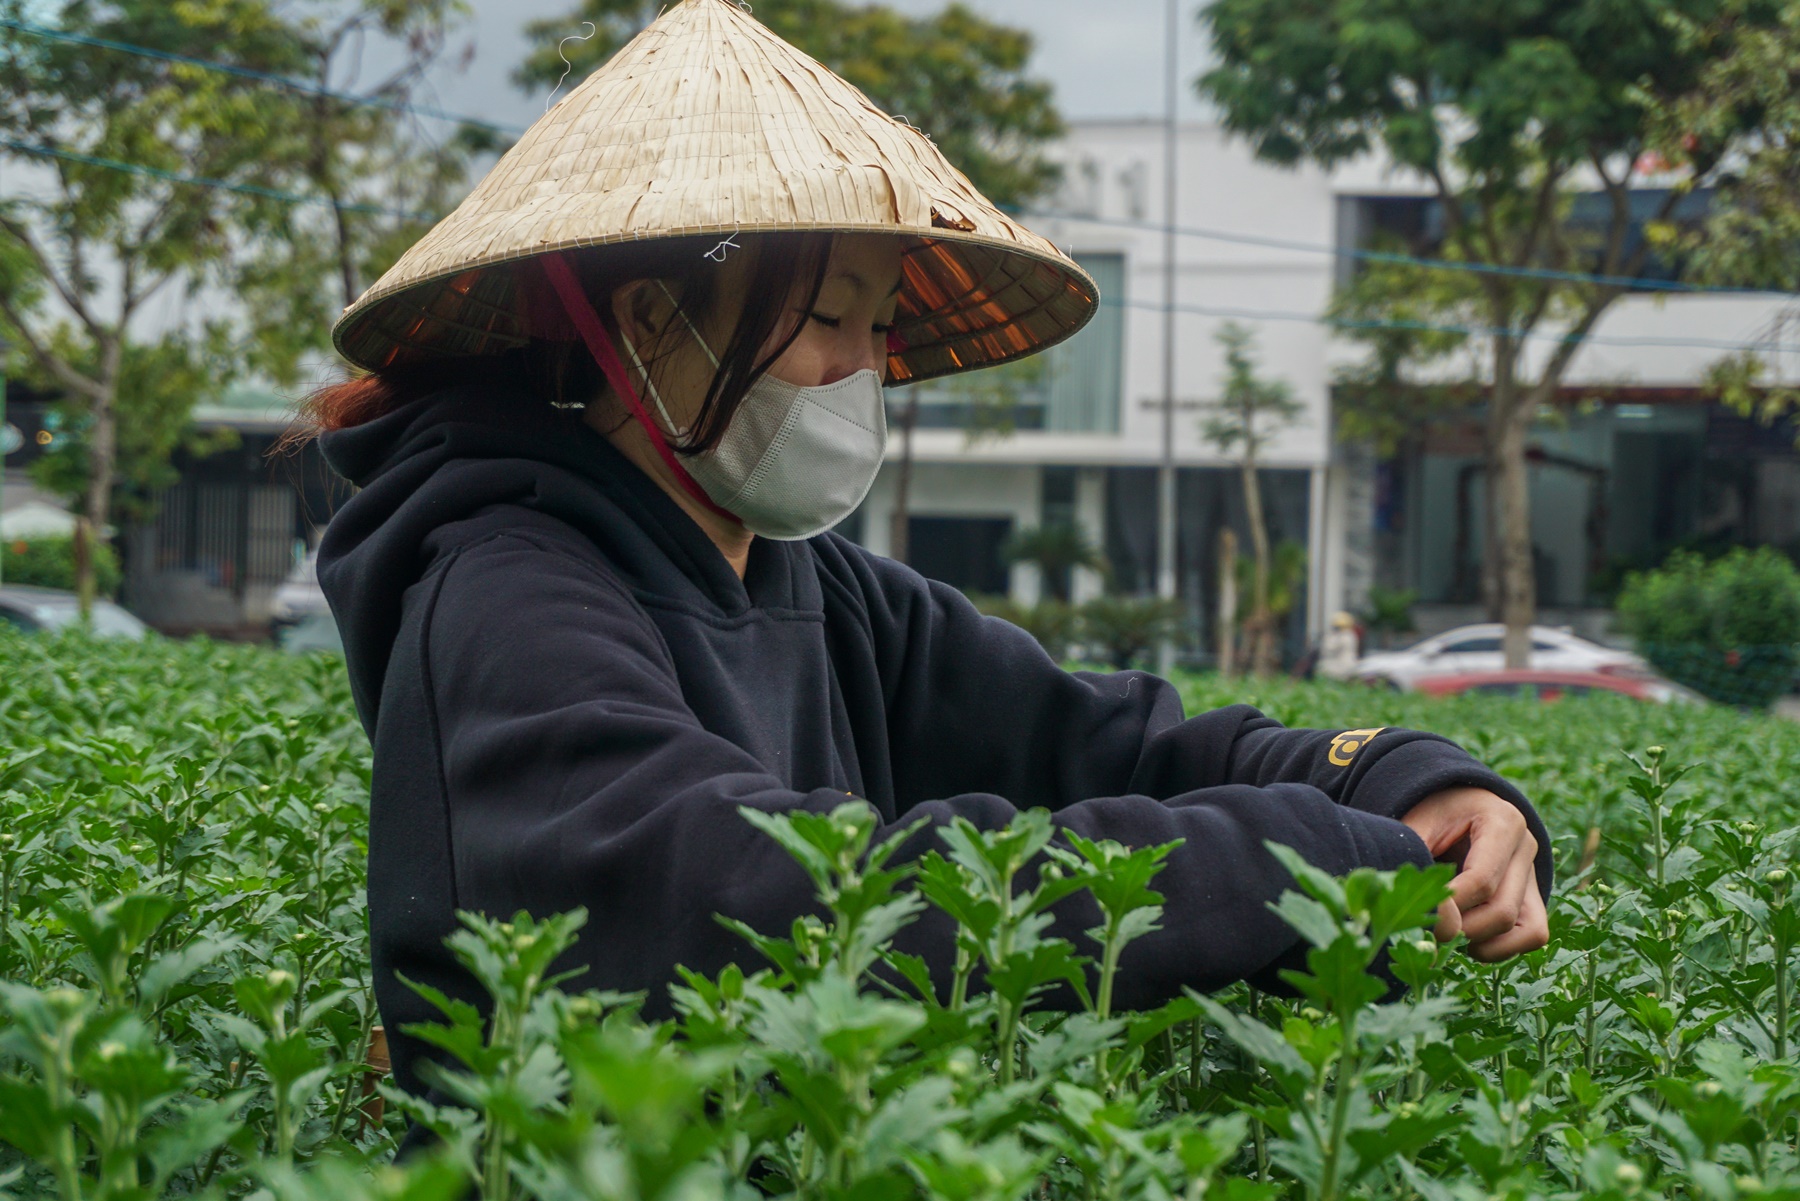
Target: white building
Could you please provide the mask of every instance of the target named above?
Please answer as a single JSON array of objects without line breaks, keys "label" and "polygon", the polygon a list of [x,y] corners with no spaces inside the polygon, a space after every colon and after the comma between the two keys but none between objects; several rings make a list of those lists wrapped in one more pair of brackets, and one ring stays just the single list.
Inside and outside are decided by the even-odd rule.
[{"label": "white building", "polygon": [[[1474,612],[1467,563],[1478,560],[1479,467],[1471,446],[1438,435],[1385,464],[1332,438],[1331,385],[1334,369],[1358,352],[1317,321],[1349,259],[1333,248],[1358,244],[1379,226],[1429,219],[1431,204],[1418,187],[1364,162],[1333,174],[1309,167],[1288,171],[1256,161],[1248,145],[1212,125],[1186,124],[1179,129],[1177,226],[1193,232],[1176,238],[1175,388],[1180,590],[1197,624],[1211,607],[1218,527],[1243,521],[1234,464],[1200,436],[1201,404],[1218,395],[1224,364],[1216,333],[1230,319],[1252,329],[1263,374],[1288,382],[1305,415],[1263,454],[1271,536],[1306,546],[1308,585],[1291,623],[1290,642],[1315,633],[1336,608],[1363,609],[1371,582],[1419,590],[1423,620],[1436,626]],[[910,510],[910,562],[967,590],[1037,597],[1036,569],[1001,566],[997,548],[1011,530],[1073,519],[1106,551],[1120,592],[1151,593],[1156,577],[1156,470],[1161,458],[1164,335],[1163,126],[1157,121],[1077,121],[1056,154],[1066,167],[1063,191],[1027,222],[1068,251],[1098,279],[1106,302],[1089,329],[1047,355],[1041,378],[1024,383],[1016,431],[972,442],[960,427],[966,399],[957,389],[922,385]],[[1800,543],[1800,460],[1791,453],[1791,433],[1756,439],[1705,402],[1696,385],[1723,348],[1764,337],[1780,313],[1779,297],[1645,294],[1620,301],[1576,362],[1569,384],[1590,394],[1585,410],[1540,432],[1534,485],[1541,599],[1549,610],[1590,611],[1608,563],[1659,554],[1682,539],[1719,531],[1741,540]],[[1725,474],[1762,481],[1760,494],[1723,502],[1694,480],[1682,514],[1668,513],[1669,458],[1707,462],[1746,451],[1756,441],[1757,465]],[[893,437],[888,462],[850,532],[877,552],[887,552],[902,440]],[[1087,573],[1073,585],[1077,598],[1099,591],[1100,578]],[[1720,508],[1738,513],[1738,527],[1721,527]]]}]

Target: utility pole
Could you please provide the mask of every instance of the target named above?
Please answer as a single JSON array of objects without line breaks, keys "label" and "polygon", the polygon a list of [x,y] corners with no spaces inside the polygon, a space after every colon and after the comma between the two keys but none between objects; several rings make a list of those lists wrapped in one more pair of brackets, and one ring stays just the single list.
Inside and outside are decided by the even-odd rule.
[{"label": "utility pole", "polygon": [[[1157,596],[1169,601],[1177,597],[1177,497],[1175,455],[1175,354],[1177,150],[1177,128],[1179,0],[1166,0],[1164,172],[1165,189],[1162,444],[1158,481]],[[1166,676],[1173,667],[1174,651],[1172,640],[1164,639],[1157,652],[1158,672]]]},{"label": "utility pole", "polygon": [[[0,514],[4,514],[5,460],[13,451],[6,444],[6,363],[11,347],[4,339],[0,337]],[[0,536],[0,584],[4,583],[5,538]]]}]

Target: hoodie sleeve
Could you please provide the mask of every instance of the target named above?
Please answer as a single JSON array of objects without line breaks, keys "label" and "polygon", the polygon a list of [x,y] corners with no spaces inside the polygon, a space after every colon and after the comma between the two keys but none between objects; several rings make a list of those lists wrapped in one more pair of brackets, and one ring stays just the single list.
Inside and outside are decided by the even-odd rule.
[{"label": "hoodie sleeve", "polygon": [[[434,580],[425,658],[456,909],[547,914],[583,906],[591,915],[578,950],[583,985],[649,991],[654,1009],[679,964],[708,972],[755,956],[713,918],[720,913],[777,933],[814,907],[810,883],[774,842],[742,820],[738,808],[827,811],[846,800],[842,792],[790,790],[740,747],[702,727],[686,704],[667,647],[642,607],[603,567],[514,534],[468,547]],[[1184,840],[1157,884],[1166,897],[1163,928],[1128,948],[1117,996],[1123,1006],[1159,1004],[1186,986],[1209,990],[1258,973],[1294,944],[1294,935],[1265,907],[1292,881],[1264,847],[1265,839],[1283,843],[1330,872],[1430,862],[1424,843],[1391,816],[1338,804],[1316,783],[1259,777],[1247,759],[1203,785],[1160,797],[1129,790],[1056,803],[1055,820],[1065,829],[1135,845]],[[984,829],[1005,825],[1021,805],[1048,805],[1048,796],[968,791],[875,808],[887,824],[965,817]],[[941,914],[929,913],[902,935],[902,948],[923,956],[940,982],[950,979],[954,932]],[[1084,897],[1059,908],[1056,930],[1081,948],[1099,915]],[[1011,669],[1023,649],[1007,638],[1008,653],[968,662],[971,674]],[[1118,696],[1128,684],[1082,684],[1102,696]],[[1132,721],[1124,710],[1098,725],[1124,727]],[[1149,711],[1167,715],[1171,701],[1159,697]],[[914,852],[936,843],[928,836],[911,840]],[[1231,728],[1256,723],[1247,712]]]},{"label": "hoodie sleeve", "polygon": [[1491,790],[1520,809],[1538,846],[1536,869],[1540,890],[1547,900],[1553,884],[1550,840],[1540,816],[1517,788],[1444,737],[1413,730],[1379,727],[1332,730],[1288,729],[1247,704],[1225,707],[1184,720],[1182,702],[1173,685],[1147,672],[1069,673],[1056,664],[1028,634],[1009,623],[980,614],[961,593],[885,559],[861,553],[856,564],[885,688],[899,805],[970,791],[988,791],[1057,811],[1096,796],[1136,794],[1178,804],[1197,792],[1239,786],[1265,790],[1271,804],[1299,787],[1359,813],[1397,820],[1432,793],[1460,785]]}]

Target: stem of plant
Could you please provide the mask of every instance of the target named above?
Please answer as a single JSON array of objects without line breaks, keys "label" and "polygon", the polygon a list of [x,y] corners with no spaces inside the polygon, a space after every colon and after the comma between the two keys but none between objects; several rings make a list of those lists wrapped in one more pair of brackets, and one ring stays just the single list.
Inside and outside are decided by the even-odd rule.
[{"label": "stem of plant", "polygon": [[1319,1201],[1334,1201],[1337,1195],[1339,1168],[1351,1097],[1357,1081],[1358,1058],[1356,1052],[1354,1015],[1346,1015],[1342,1020],[1343,1040],[1331,1106],[1331,1114],[1320,1177]]},{"label": "stem of plant", "polygon": [[1789,999],[1787,981],[1787,964],[1789,948],[1784,937],[1777,936],[1774,961],[1776,1016],[1775,1043],[1777,1060],[1784,1060],[1787,1056],[1789,1022],[1788,1017]]}]

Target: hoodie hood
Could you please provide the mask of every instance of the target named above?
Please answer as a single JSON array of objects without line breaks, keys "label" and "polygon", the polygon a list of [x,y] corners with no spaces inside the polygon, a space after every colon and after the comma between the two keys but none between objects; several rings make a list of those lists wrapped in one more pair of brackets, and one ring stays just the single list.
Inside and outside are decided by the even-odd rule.
[{"label": "hoodie hood", "polygon": [[701,528],[655,483],[572,410],[557,410],[535,397],[500,383],[480,382],[432,394],[364,424],[322,434],[319,447],[331,467],[360,490],[333,517],[320,546],[318,577],[343,637],[354,698],[366,731],[373,737],[387,661],[400,628],[405,594],[456,541],[450,529],[495,506],[516,506],[555,517],[590,537],[634,588],[729,617],[750,605],[745,586]]}]

